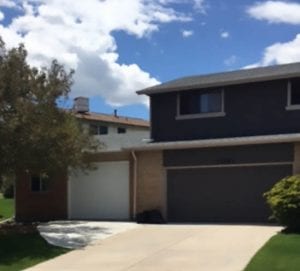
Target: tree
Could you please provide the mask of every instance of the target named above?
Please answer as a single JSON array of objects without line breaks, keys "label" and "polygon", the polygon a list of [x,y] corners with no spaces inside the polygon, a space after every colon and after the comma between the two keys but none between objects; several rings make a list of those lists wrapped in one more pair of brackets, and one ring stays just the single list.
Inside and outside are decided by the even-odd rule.
[{"label": "tree", "polygon": [[75,118],[70,111],[61,109],[57,105],[58,99],[67,99],[71,89],[73,71],[66,72],[63,66],[56,61],[53,61],[50,67],[39,69],[32,67],[26,62],[27,52],[22,44],[18,47],[8,50],[0,38],[0,153],[0,172],[3,174],[10,174],[19,171],[36,172],[55,172],[72,168],[88,168],[90,165],[86,158],[87,151],[91,151],[96,149],[97,145],[89,135],[82,130],[79,123]]}]

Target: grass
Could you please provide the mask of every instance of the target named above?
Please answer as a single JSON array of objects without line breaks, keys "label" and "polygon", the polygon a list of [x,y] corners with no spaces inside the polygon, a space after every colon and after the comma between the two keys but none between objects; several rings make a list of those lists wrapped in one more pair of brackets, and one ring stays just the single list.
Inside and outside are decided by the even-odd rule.
[{"label": "grass", "polygon": [[9,233],[11,234],[1,235],[0,233],[0,271],[11,271],[22,270],[29,267],[67,252],[71,250],[49,245],[38,233],[23,234]]},{"label": "grass", "polygon": [[3,220],[10,218],[14,215],[14,199],[7,199],[3,198],[2,194],[0,194],[0,221]]},{"label": "grass", "polygon": [[287,234],[279,233],[270,239],[256,254],[249,263],[244,271],[300,271],[300,234]]}]

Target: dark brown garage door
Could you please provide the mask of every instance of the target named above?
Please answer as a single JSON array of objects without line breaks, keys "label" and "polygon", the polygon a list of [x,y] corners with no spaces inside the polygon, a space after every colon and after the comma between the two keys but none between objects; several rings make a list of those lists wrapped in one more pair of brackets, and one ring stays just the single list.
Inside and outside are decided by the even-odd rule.
[{"label": "dark brown garage door", "polygon": [[292,173],[292,165],[273,165],[270,166],[227,167],[182,169],[170,169],[167,171],[168,199],[168,220],[171,222],[267,222],[270,212],[262,196],[263,193],[271,188],[276,181]]}]

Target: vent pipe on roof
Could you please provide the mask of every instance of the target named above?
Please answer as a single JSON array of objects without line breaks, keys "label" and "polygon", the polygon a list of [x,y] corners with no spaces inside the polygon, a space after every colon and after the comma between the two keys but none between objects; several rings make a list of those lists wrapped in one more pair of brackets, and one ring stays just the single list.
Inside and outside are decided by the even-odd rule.
[{"label": "vent pipe on roof", "polygon": [[118,109],[114,109],[114,117],[118,117],[117,110]]},{"label": "vent pipe on roof", "polygon": [[85,113],[89,112],[89,98],[85,97],[77,97],[74,99],[73,110],[77,113]]}]

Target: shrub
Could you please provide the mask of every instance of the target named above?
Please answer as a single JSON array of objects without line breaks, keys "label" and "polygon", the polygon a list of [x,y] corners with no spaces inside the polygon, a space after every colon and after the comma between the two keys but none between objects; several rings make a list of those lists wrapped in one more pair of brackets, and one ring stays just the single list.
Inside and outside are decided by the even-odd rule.
[{"label": "shrub", "polygon": [[3,193],[4,198],[13,198],[14,196],[14,187],[13,182],[11,178],[4,177],[2,180],[1,192]]},{"label": "shrub", "polygon": [[272,218],[275,218],[279,223],[287,228],[287,230],[296,231],[300,231],[300,175],[286,177],[281,180],[272,187],[270,191],[266,192],[264,195],[272,211]]}]

